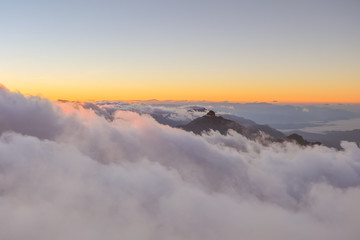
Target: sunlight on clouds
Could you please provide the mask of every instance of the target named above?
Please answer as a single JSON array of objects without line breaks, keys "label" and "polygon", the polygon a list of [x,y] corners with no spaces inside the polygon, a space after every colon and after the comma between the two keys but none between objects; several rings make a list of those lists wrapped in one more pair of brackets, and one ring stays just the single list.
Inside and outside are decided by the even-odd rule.
[{"label": "sunlight on clouds", "polygon": [[226,136],[215,132],[200,136],[159,124],[149,116],[126,111],[117,111],[113,122],[108,121],[76,103],[60,103],[56,105],[45,99],[29,97],[0,88],[0,112],[4,113],[0,118],[0,174],[1,210],[0,223],[4,227],[0,234],[3,239],[33,238],[38,239],[116,239],[120,236],[124,239],[236,239],[240,237],[248,239],[342,239],[356,240],[360,233],[357,224],[360,219],[360,212],[356,210],[360,197],[360,150],[355,143],[342,142],[344,152],[322,146],[303,148],[292,143],[263,145],[258,142],[249,140],[234,132]]}]

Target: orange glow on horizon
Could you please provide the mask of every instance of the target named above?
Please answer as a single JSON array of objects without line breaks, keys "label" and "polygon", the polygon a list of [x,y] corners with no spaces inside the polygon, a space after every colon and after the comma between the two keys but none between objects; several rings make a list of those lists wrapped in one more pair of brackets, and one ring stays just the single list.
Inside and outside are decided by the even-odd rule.
[{"label": "orange glow on horizon", "polygon": [[[199,94],[195,91],[189,91],[185,94],[169,91],[150,91],[148,94],[144,91],[120,91],[112,90],[102,91],[82,90],[81,92],[75,90],[62,92],[62,91],[51,90],[40,92],[28,91],[20,92],[26,95],[34,95],[49,99],[53,101],[61,100],[76,101],[99,101],[103,100],[114,101],[135,102],[148,101],[175,101],[189,101],[224,102],[237,102],[241,103],[250,102],[264,102],[281,104],[288,103],[339,103],[358,104],[360,103],[360,99],[351,94],[347,94],[346,92],[335,94],[328,93],[317,96],[317,93],[307,92],[304,97],[299,91],[297,94],[291,95],[295,92],[285,92],[269,93],[265,90],[256,92],[248,90],[239,91],[239,93],[235,90],[213,94],[211,94],[217,90],[210,90],[209,88],[207,93]],[[178,92],[186,92],[188,89],[182,89]]]},{"label": "orange glow on horizon", "polygon": [[[33,95],[43,97],[55,101],[59,99],[73,101],[99,101],[103,100],[116,101],[146,101],[150,99],[155,99],[161,101],[175,101],[242,102],[313,103],[360,103],[360,96],[358,92],[360,84],[356,75],[342,76],[317,75],[309,78],[305,74],[290,78],[290,75],[271,75],[267,76],[257,75],[231,75],[225,76],[197,76],[190,78],[190,76],[174,77],[170,75],[154,77],[150,79],[143,76],[133,77],[128,76],[128,80],[120,80],[114,77],[110,77],[103,81],[93,78],[89,80],[85,78],[55,78],[51,81],[35,79],[31,81],[24,77],[14,78],[1,82],[12,91],[18,91],[26,95]],[[188,79],[196,79],[192,81]]]}]

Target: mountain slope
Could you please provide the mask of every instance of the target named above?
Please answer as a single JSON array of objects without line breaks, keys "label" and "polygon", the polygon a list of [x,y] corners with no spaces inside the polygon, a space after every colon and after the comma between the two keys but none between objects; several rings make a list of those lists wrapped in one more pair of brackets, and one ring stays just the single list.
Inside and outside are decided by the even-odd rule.
[{"label": "mountain slope", "polygon": [[207,114],[202,117],[196,119],[185,125],[178,127],[188,131],[194,132],[196,134],[200,134],[203,132],[207,132],[211,130],[217,131],[224,135],[226,135],[229,130],[233,130],[250,139],[254,139],[260,135],[260,131],[252,130],[243,126],[238,123],[224,118],[220,116],[216,116],[213,111],[209,111]]},{"label": "mountain slope", "polygon": [[[208,132],[212,130],[217,131],[226,136],[229,130],[233,130],[246,137],[249,139],[254,140],[263,136],[260,129],[262,128],[272,132],[277,130],[271,128],[266,125],[259,125],[254,122],[250,120],[245,119],[248,127],[246,127],[232,120],[226,119],[221,116],[216,116],[215,112],[209,111],[207,114],[194,120],[187,124],[182,126],[177,126],[180,128],[187,131],[190,131],[196,134],[200,134],[204,132]],[[293,134],[287,137],[280,132],[280,134],[273,134],[277,136],[268,135],[265,139],[269,142],[294,142],[302,146],[307,146],[320,145],[320,142],[311,142],[307,141],[301,136],[297,134]]]},{"label": "mountain slope", "polygon": [[241,117],[233,115],[227,114],[222,114],[221,116],[225,118],[236,122],[252,130],[257,131],[261,131],[272,137],[276,139],[282,139],[286,137],[287,136],[283,133],[267,125],[258,124],[255,122],[251,120]]},{"label": "mountain slope", "polygon": [[297,134],[292,134],[288,136],[284,139],[287,141],[292,141],[302,146],[306,146],[321,145],[321,143],[319,142],[310,142],[304,139],[301,135]]},{"label": "mountain slope", "polygon": [[359,146],[360,146],[360,129],[354,129],[356,130],[346,131],[330,131],[322,134],[320,133],[312,133],[301,131],[293,131],[290,133],[294,133],[302,135],[306,140],[311,141],[318,141],[322,142],[325,146],[330,147],[332,147],[338,149],[342,149],[341,144],[340,146],[341,141],[345,141],[354,142]]}]

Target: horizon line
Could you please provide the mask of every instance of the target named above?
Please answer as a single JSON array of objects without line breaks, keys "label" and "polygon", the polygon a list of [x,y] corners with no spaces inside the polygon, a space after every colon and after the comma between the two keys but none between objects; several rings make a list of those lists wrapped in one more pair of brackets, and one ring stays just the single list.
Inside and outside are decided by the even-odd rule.
[{"label": "horizon line", "polygon": [[302,102],[298,101],[236,101],[222,100],[218,101],[210,100],[185,100],[187,99],[179,100],[173,100],[169,99],[161,100],[154,98],[150,99],[132,99],[128,100],[124,99],[110,100],[106,99],[100,100],[91,99],[83,100],[74,100],[62,99],[52,100],[50,101],[72,102],[100,102],[104,101],[109,102],[115,102],[138,103],[180,103],[184,102],[192,103],[196,102],[213,103],[225,103],[234,104],[241,103],[239,104],[253,103],[257,103],[262,104],[260,103],[271,104],[352,104],[357,105],[355,104],[360,104],[360,100],[359,102],[349,102],[343,101],[345,102],[333,101],[335,102],[327,101],[320,102],[318,101],[306,101]]}]

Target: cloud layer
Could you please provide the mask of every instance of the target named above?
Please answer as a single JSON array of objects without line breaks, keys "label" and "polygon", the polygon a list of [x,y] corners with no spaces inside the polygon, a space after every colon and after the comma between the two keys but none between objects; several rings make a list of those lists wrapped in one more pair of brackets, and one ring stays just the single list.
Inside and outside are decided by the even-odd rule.
[{"label": "cloud layer", "polygon": [[343,142],[344,152],[319,146],[304,148],[289,143],[285,145],[277,144],[265,146],[247,139],[236,133],[226,136],[216,133],[200,136],[161,125],[149,116],[127,111],[117,111],[111,123],[91,110],[73,106],[69,103],[54,104],[44,99],[23,96],[0,88],[0,239],[157,239],[351,239],[357,239],[360,234],[358,226],[360,215],[358,204],[360,200],[360,149],[353,143]]},{"label": "cloud layer", "polygon": [[219,114],[229,114],[243,117],[254,121],[260,124],[267,124],[279,129],[300,129],[306,127],[312,127],[327,126],[331,131],[331,122],[343,120],[342,126],[347,125],[346,120],[353,120],[360,117],[360,104],[308,104],[304,105],[298,104],[286,104],[252,103],[211,102],[186,102],[148,101],[131,103],[111,101],[100,101],[91,104],[95,105],[103,111],[111,114],[115,110],[128,110],[144,114],[161,115],[167,119],[179,122],[178,124],[185,124],[194,119],[203,115],[204,113],[188,110],[205,108],[213,110]]}]

